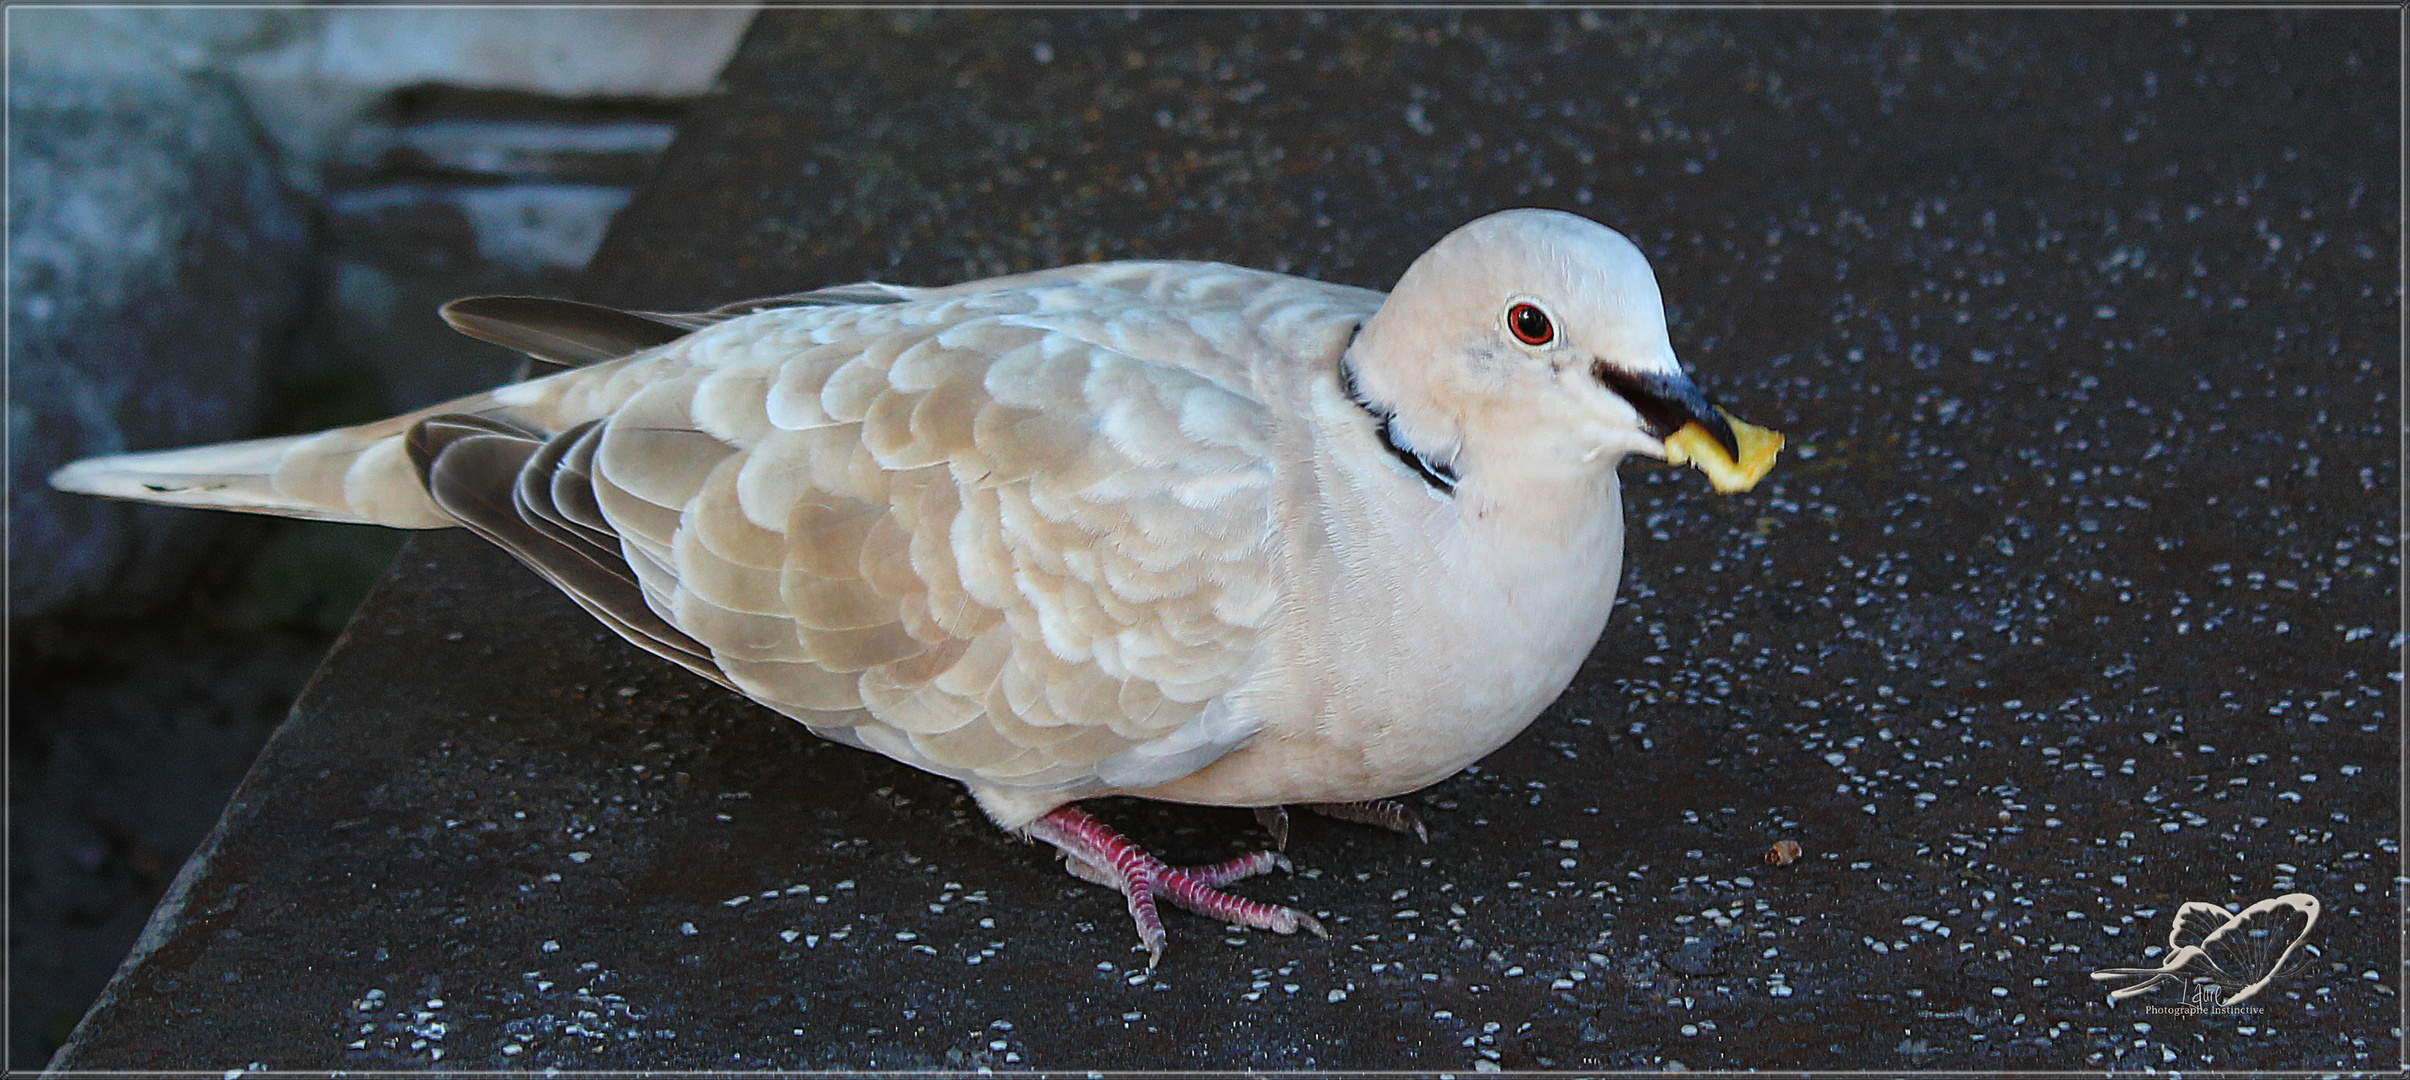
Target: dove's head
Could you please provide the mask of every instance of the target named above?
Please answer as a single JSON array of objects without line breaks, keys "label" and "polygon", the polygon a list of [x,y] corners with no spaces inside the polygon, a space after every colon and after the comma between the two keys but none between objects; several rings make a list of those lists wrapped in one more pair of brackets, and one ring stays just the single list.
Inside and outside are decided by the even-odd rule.
[{"label": "dove's head", "polygon": [[1349,349],[1348,370],[1366,407],[1389,414],[1391,438],[1428,461],[1452,467],[1468,480],[1478,471],[1595,478],[1632,453],[1664,458],[1664,437],[1696,420],[1730,446],[1731,430],[1680,366],[1669,341],[1660,293],[1646,258],[1632,242],[1610,228],[1567,212],[1519,208],[1482,217],[1450,233],[1413,262]]}]

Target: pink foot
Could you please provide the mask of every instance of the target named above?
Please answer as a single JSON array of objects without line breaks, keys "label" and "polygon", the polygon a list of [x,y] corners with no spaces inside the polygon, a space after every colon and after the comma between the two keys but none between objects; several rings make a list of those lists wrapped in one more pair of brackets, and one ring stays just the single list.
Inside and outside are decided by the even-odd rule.
[{"label": "pink foot", "polygon": [[[1424,842],[1428,842],[1427,831],[1414,812],[1400,802],[1385,799],[1346,803],[1300,803],[1305,809],[1339,820],[1379,826],[1398,833],[1411,833]],[[1288,841],[1289,819],[1285,806],[1255,807],[1255,815],[1259,823],[1271,833],[1278,849],[1285,850]]]},{"label": "pink foot", "polygon": [[1221,863],[1200,867],[1171,867],[1078,808],[1067,804],[1045,815],[1030,826],[1030,834],[1061,849],[1068,856],[1066,866],[1073,876],[1123,892],[1141,940],[1150,954],[1150,969],[1159,959],[1167,938],[1154,901],[1159,896],[1178,906],[1222,921],[1288,934],[1303,929],[1326,938],[1327,932],[1310,916],[1293,909],[1251,901],[1218,891],[1220,886],[1275,869],[1291,869],[1289,861],[1277,853],[1258,851]]},{"label": "pink foot", "polygon": [[1415,813],[1404,804],[1393,800],[1382,799],[1347,803],[1305,803],[1307,809],[1338,820],[1378,826],[1397,833],[1411,833],[1423,842],[1428,843],[1427,831]]}]

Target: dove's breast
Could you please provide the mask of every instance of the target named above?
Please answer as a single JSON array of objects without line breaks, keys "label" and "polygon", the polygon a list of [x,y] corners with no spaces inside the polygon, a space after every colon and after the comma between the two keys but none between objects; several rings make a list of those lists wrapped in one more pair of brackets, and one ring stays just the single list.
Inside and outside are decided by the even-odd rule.
[{"label": "dove's breast", "polygon": [[1434,491],[1375,442],[1372,422],[1327,373],[1298,388],[1307,416],[1285,435],[1279,457],[1300,467],[1283,471],[1278,517],[1284,530],[1284,608],[1271,630],[1276,661],[1232,697],[1270,719],[1255,740],[1195,774],[1142,794],[1174,800],[1235,805],[1352,801],[1390,797],[1426,786],[1485,756],[1521,731],[1564,690],[1597,641],[1613,603],[1620,563],[1623,524],[1615,477],[1562,490],[1528,491],[1476,514],[1468,508],[1485,497],[1470,479],[1451,496]]}]

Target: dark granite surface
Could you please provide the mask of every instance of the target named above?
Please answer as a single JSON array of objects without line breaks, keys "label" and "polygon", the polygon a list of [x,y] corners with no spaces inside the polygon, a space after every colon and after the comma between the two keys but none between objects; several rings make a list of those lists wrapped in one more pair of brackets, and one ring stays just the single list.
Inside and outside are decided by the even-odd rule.
[{"label": "dark granite surface", "polygon": [[[1575,686],[1516,743],[1418,797],[1431,843],[1301,817],[1290,847],[1302,873],[1236,887],[1323,916],[1333,939],[1274,938],[1174,912],[1164,966],[1149,975],[1118,900],[987,825],[957,786],[812,736],[617,642],[507,560],[456,533],[415,540],[266,753],[141,956],[60,1057],[73,1068],[451,1068],[1623,1069],[2390,1069],[2399,1065],[2397,15],[2374,10],[2277,13],[765,12],[716,98],[700,108],[589,274],[592,298],[666,308],[869,276],[925,284],[1102,256],[1212,257],[1380,287],[1446,227],[1509,204],[1573,208],[1626,230],[1655,260],[1683,357],[1739,413],[1789,432],[1796,452],[1752,495],[1718,499],[1691,473],[1628,465],[1627,598]],[[2293,891],[2322,900],[2312,956],[2234,1014],[2146,1013],[2150,998],[2110,1005],[2090,970],[2144,964],[2184,901],[2238,906]],[[1097,812],[1176,860],[1214,859],[1263,840],[1246,813],[1106,801]],[[1779,839],[1804,851],[1787,867],[1762,858]]]}]

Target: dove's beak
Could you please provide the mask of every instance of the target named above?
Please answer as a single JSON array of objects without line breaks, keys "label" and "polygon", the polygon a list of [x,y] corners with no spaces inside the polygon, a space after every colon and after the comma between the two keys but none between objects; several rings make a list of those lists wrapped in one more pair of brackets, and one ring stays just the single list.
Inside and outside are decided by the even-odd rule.
[{"label": "dove's beak", "polygon": [[1722,412],[1712,405],[1694,381],[1680,374],[1632,373],[1601,363],[1596,370],[1601,382],[1629,402],[1642,418],[1647,435],[1660,441],[1693,423],[1701,425],[1734,459],[1742,456],[1738,439]]},{"label": "dove's beak", "polygon": [[1640,417],[1644,433],[1660,442],[1659,455],[1671,465],[1692,464],[1704,471],[1717,493],[1730,494],[1749,490],[1770,471],[1785,440],[1779,432],[1749,424],[1712,405],[1693,381],[1679,373],[1630,373],[1601,363],[1596,372],[1602,384],[1628,401]]}]

